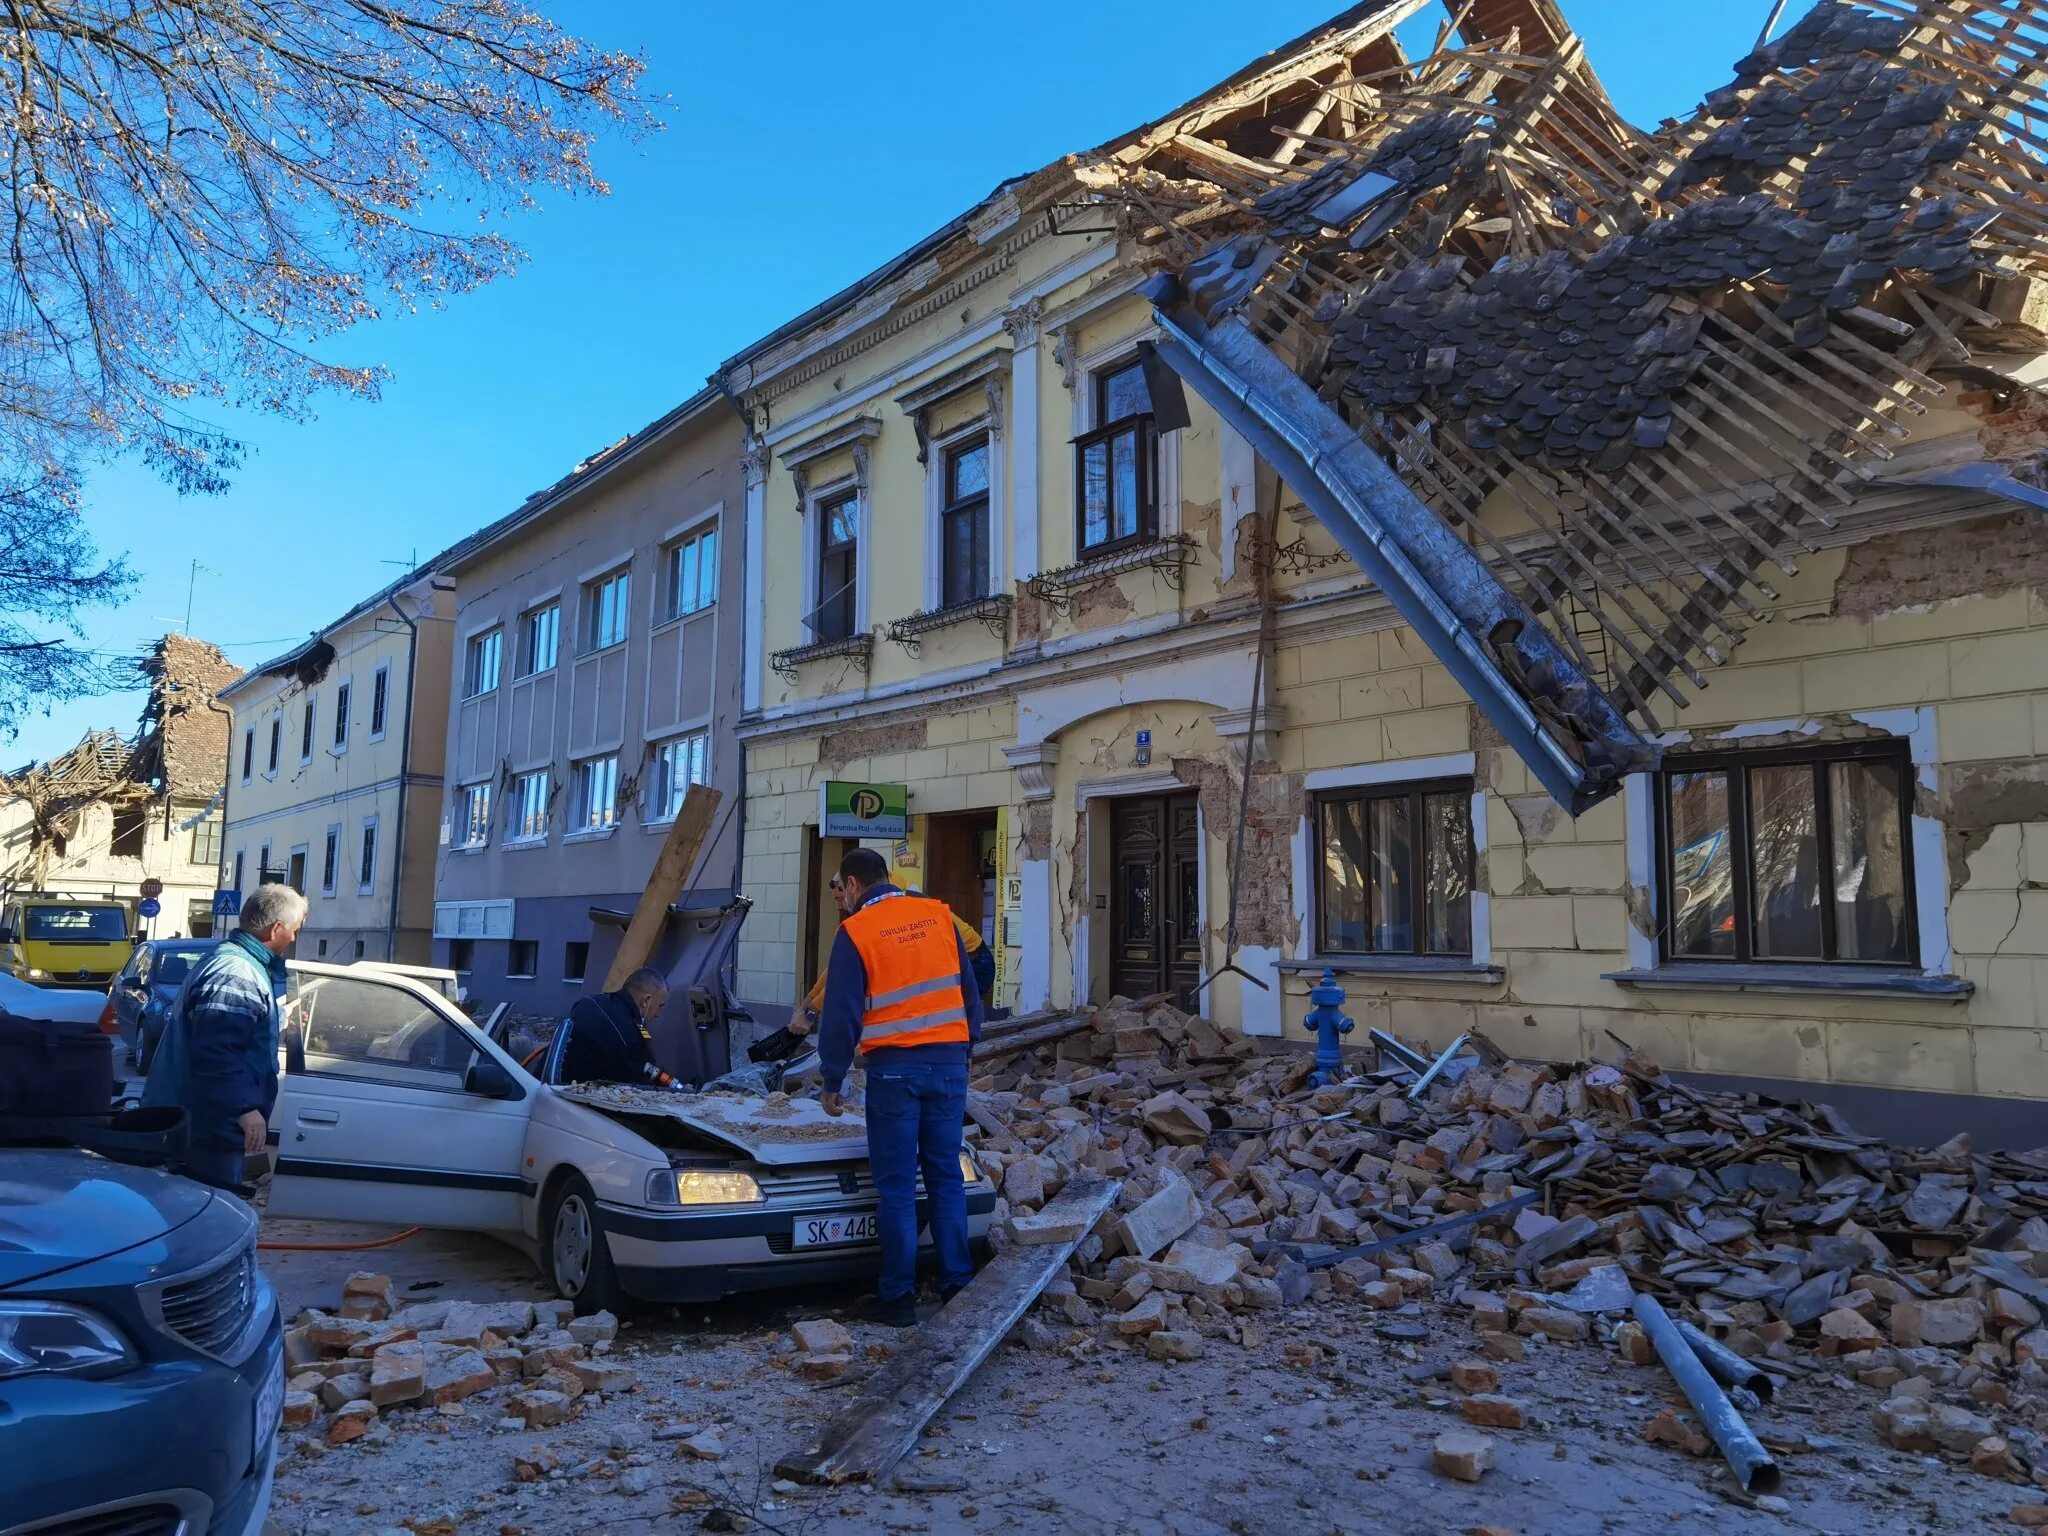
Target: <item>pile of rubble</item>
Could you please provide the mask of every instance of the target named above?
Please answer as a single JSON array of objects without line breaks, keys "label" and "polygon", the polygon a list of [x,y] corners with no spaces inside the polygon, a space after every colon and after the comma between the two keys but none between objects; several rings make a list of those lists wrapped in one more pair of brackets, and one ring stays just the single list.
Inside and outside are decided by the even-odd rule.
[{"label": "pile of rubble", "polygon": [[[1124,1180],[1118,1206],[1079,1241],[1066,1281],[1050,1287],[1023,1329],[1027,1344],[1071,1352],[1141,1348],[1162,1359],[1191,1359],[1213,1341],[1260,1342],[1263,1312],[1320,1297],[1380,1310],[1389,1337],[1422,1339],[1426,1305],[1451,1306],[1471,1321],[1486,1357],[1522,1360],[1530,1344],[1600,1344],[1643,1366],[1657,1358],[1629,1309],[1643,1292],[1776,1379],[1837,1372],[1885,1393],[1873,1424],[1898,1449],[1947,1453],[1989,1475],[2048,1484],[2048,1327],[2048,1153],[1977,1155],[1963,1136],[1930,1151],[1904,1151],[1854,1132],[1829,1109],[1687,1088],[1632,1051],[1621,1064],[1526,1065],[1485,1046],[1419,1089],[1415,1069],[1401,1064],[1319,1087],[1307,1055],[1259,1055],[1249,1039],[1168,1006],[1114,1001],[1088,1031],[982,1069],[969,1102],[977,1159],[1000,1183],[996,1244],[1051,1242],[1034,1217],[1071,1177],[1088,1170]],[[1519,1427],[1519,1409],[1492,1391],[1484,1361],[1464,1362],[1465,1418],[1484,1427]],[[1679,1415],[1663,1415],[1649,1433],[1703,1454],[1706,1440]]]},{"label": "pile of rubble", "polygon": [[619,1324],[609,1312],[577,1318],[569,1301],[428,1302],[397,1306],[388,1276],[358,1273],[347,1280],[337,1312],[307,1311],[285,1332],[285,1428],[317,1428],[330,1448],[365,1438],[382,1441],[392,1432],[379,1418],[388,1409],[426,1409],[444,1417],[468,1417],[468,1400],[486,1394],[497,1424],[506,1428],[552,1427],[576,1417],[584,1402],[635,1388],[634,1372],[608,1360]]}]

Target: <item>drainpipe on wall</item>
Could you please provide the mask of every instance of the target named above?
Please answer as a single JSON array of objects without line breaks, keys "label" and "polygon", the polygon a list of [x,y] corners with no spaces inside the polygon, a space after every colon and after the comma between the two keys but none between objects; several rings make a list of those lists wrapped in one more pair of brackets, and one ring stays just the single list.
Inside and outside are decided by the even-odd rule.
[{"label": "drainpipe on wall", "polygon": [[393,593],[386,602],[409,630],[406,682],[407,697],[401,736],[401,760],[393,844],[390,862],[392,889],[387,927],[386,961],[396,961],[395,949],[401,895],[406,808],[410,774],[410,745],[415,705],[418,622],[405,614]]},{"label": "drainpipe on wall", "polygon": [[[233,709],[219,702],[218,697],[209,697],[206,701],[207,710],[225,715],[228,724],[226,756],[223,765],[223,778],[221,790],[221,810],[222,832],[220,852],[215,869],[217,893],[222,887],[222,863],[228,856],[226,833],[230,818],[230,797],[233,775],[235,740]],[[213,919],[214,937],[219,938],[220,917],[216,915]]]}]

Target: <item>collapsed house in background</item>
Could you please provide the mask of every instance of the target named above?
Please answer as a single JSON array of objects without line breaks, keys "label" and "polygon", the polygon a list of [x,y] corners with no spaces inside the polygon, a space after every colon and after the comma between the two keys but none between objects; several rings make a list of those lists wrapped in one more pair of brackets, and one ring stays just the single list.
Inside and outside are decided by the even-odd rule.
[{"label": "collapsed house in background", "polygon": [[[1373,72],[1348,59],[1300,86],[1309,99],[1294,129],[1266,121],[1229,144],[1182,131],[1126,143],[1086,171],[1106,199],[1134,210],[1169,277],[1154,285],[1165,361],[1265,458],[1396,606],[1559,803],[1582,812],[1657,759],[1656,733],[1730,655],[1822,529],[1871,485],[1952,485],[2046,508],[2034,420],[2048,208],[2035,124],[2048,52],[2048,9],[2039,4],[1824,3],[1736,65],[1734,79],[1686,118],[1644,135],[1620,118],[1549,0],[1496,0],[1458,8],[1463,45]],[[1931,455],[1893,451],[1930,397],[1957,383],[1987,391],[1981,442]],[[1421,7],[1383,6],[1386,29]]]},{"label": "collapsed house in background", "polygon": [[136,734],[128,739],[110,729],[91,730],[75,748],[46,762],[32,763],[0,779],[0,881],[10,893],[38,891],[139,901],[144,880],[162,881],[161,914],[150,929],[159,935],[208,933],[219,867],[228,722],[214,695],[241,674],[213,644],[175,633],[150,646],[134,664],[149,693]]}]

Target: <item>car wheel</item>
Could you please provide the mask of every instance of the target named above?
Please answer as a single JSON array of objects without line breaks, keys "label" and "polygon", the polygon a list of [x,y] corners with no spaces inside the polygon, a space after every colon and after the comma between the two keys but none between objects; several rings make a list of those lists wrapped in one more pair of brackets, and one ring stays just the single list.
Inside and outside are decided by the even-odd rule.
[{"label": "car wheel", "polygon": [[572,1302],[578,1315],[605,1310],[617,1312],[624,1303],[596,1202],[588,1183],[579,1175],[571,1174],[559,1184],[548,1206],[541,1236],[548,1278],[560,1297]]}]

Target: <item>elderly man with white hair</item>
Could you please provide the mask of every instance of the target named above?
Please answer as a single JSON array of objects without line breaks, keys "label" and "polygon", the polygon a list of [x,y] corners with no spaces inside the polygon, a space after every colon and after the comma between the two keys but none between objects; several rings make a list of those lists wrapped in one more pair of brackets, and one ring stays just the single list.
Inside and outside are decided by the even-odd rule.
[{"label": "elderly man with white hair", "polygon": [[229,1191],[240,1192],[246,1157],[263,1152],[277,1089],[280,1010],[286,987],[286,960],[308,912],[305,897],[287,884],[261,884],[242,905],[239,930],[214,948],[189,974],[173,1006],[142,1097],[146,1105],[181,1107],[187,1111],[189,1138],[183,1169],[188,1176]]}]

